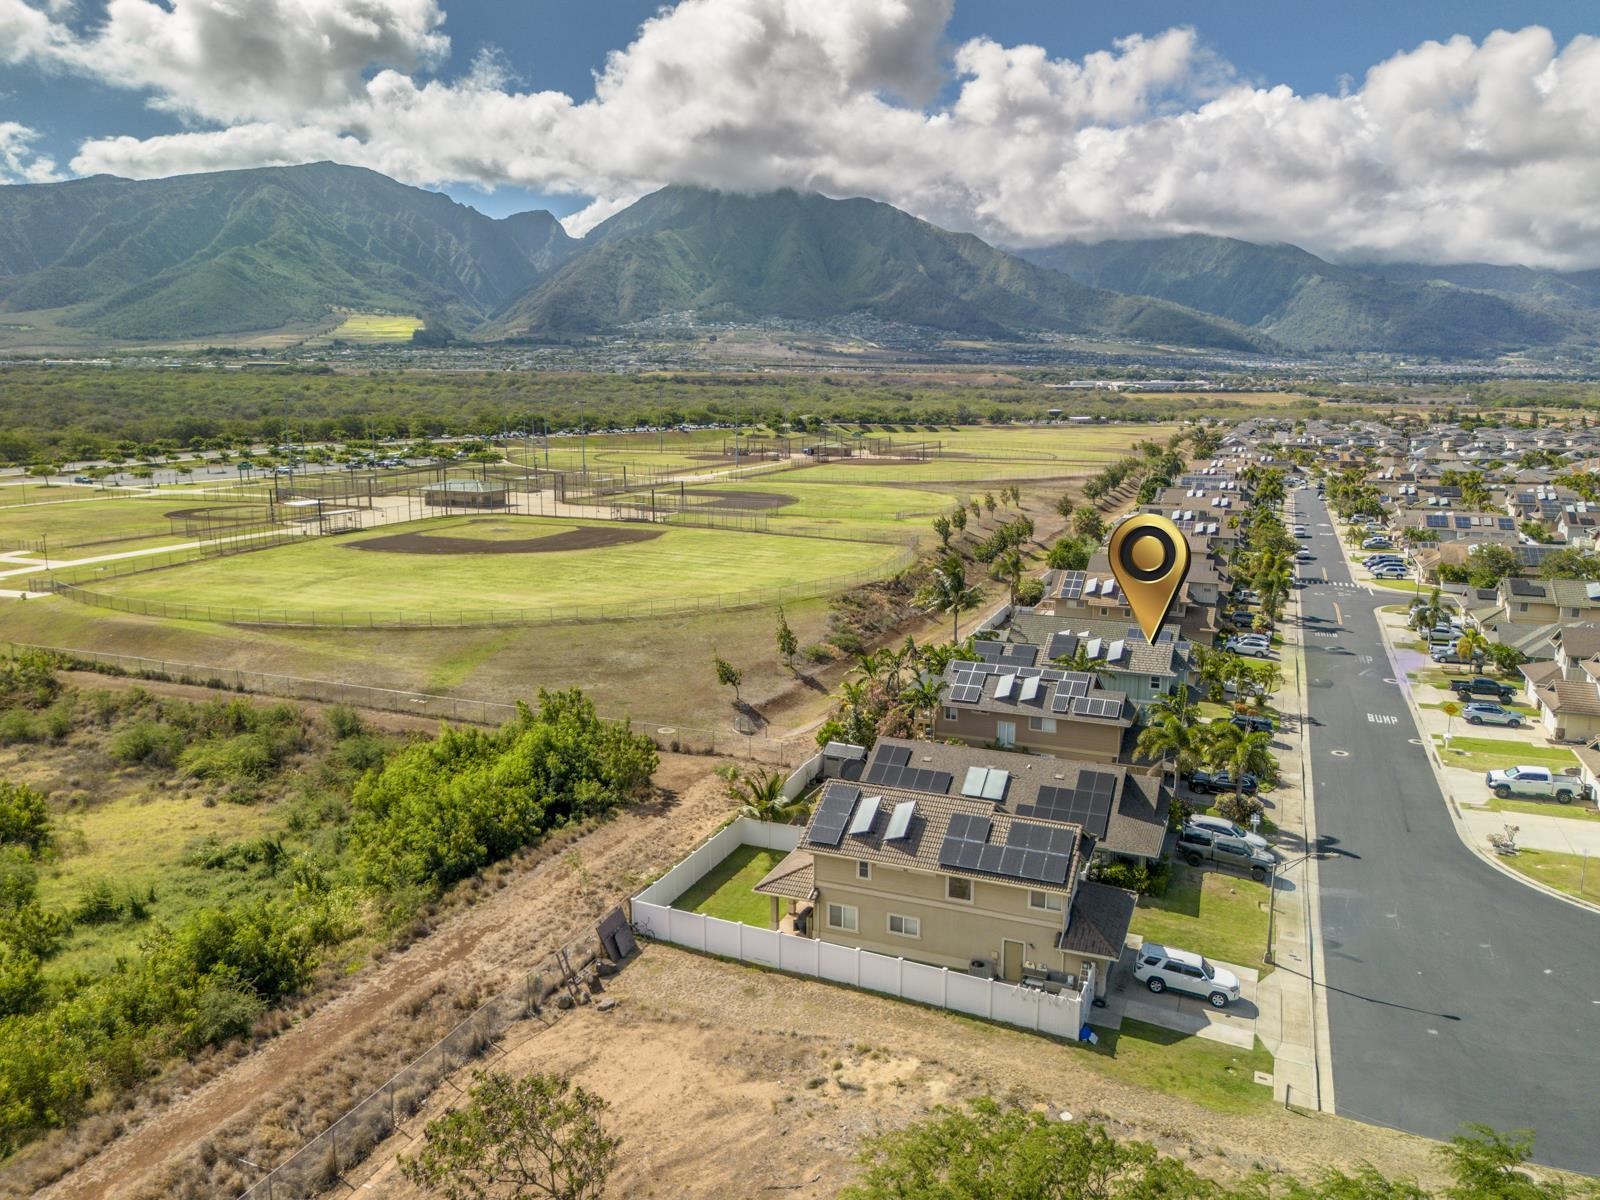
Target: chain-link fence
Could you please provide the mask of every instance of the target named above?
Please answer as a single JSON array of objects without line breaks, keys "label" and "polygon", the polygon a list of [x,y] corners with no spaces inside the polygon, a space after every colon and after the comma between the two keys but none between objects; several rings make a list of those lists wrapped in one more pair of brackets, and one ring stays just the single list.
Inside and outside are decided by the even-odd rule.
[{"label": "chain-link fence", "polygon": [[[50,655],[65,668],[79,668],[138,678],[422,716],[439,720],[498,727],[516,715],[516,704],[485,699],[414,692],[99,651],[12,643],[11,653],[33,651]],[[800,762],[816,749],[806,738],[780,739],[722,730],[678,726],[671,722],[640,719],[625,720],[632,732],[646,737],[661,750],[678,753],[736,757],[784,767]]]},{"label": "chain-link fence", "polygon": [[496,1046],[513,1024],[539,1014],[555,992],[587,1000],[587,981],[593,977],[597,944],[565,946],[512,988],[485,1003],[409,1064],[240,1195],[240,1200],[299,1200],[316,1196],[339,1184],[344,1174],[407,1122],[450,1075]]}]

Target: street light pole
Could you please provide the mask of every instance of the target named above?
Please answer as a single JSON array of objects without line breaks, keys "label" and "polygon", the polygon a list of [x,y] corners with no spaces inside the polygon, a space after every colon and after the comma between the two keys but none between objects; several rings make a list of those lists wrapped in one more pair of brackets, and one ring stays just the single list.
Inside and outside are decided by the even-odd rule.
[{"label": "street light pole", "polygon": [[1275,864],[1269,875],[1269,924],[1265,949],[1262,962],[1268,965],[1275,965],[1273,945],[1275,933],[1275,913],[1276,881],[1280,872],[1296,864],[1317,856],[1318,852],[1310,851],[1281,864]]}]

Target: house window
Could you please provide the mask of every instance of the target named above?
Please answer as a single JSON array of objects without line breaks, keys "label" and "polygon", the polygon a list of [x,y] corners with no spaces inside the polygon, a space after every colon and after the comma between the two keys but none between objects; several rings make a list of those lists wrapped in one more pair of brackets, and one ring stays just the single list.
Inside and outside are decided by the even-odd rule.
[{"label": "house window", "polygon": [[1028,904],[1031,909],[1053,912],[1063,912],[1064,898],[1058,894],[1034,890],[1030,890],[1028,894]]},{"label": "house window", "polygon": [[1029,717],[1029,726],[1031,730],[1053,734],[1056,730],[1056,722],[1055,718]]},{"label": "house window", "polygon": [[1517,607],[1518,611],[1524,613],[1528,611],[1528,604],[1525,602],[1519,602]]},{"label": "house window", "polygon": [[996,743],[1003,748],[1008,748],[1014,746],[1016,742],[1017,728],[1015,722],[1007,721],[996,721]]},{"label": "house window", "polygon": [[858,912],[857,907],[829,902],[827,906],[827,919],[829,927],[855,933],[858,929]]},{"label": "house window", "polygon": [[864,860],[858,860],[857,865],[857,874],[859,880],[871,880],[871,864]]},{"label": "house window", "polygon": [[1158,677],[1150,677],[1150,684],[1153,689],[1158,692],[1161,690],[1161,679]]},{"label": "house window", "polygon": [[890,934],[911,938],[920,938],[920,918],[890,913],[888,917],[888,930]]},{"label": "house window", "polygon": [[955,722],[959,719],[959,715],[956,709],[949,707],[944,707],[943,712],[943,718],[947,721]]},{"label": "house window", "polygon": [[969,878],[946,876],[946,891],[947,899],[968,903],[972,903],[973,897],[972,882]]}]

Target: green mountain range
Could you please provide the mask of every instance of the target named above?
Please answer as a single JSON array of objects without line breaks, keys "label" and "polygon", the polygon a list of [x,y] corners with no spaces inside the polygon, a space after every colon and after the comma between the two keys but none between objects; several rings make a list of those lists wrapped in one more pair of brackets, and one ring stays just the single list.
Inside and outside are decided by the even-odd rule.
[{"label": "green mountain range", "polygon": [[1228,238],[1190,235],[1171,238],[1067,244],[1020,251],[1022,256],[1090,286],[1156,296],[1238,322],[1297,352],[1366,351],[1420,355],[1473,357],[1565,343],[1594,343],[1600,330],[1600,313],[1585,311],[1584,292],[1600,300],[1600,278],[1488,266],[1432,267],[1415,264],[1336,266],[1293,245],[1260,245]]},{"label": "green mountain range", "polygon": [[498,317],[494,329],[508,335],[588,332],[690,310],[707,320],[743,320],[766,317],[821,320],[856,314],[980,336],[1005,336],[1040,330],[1240,350],[1260,349],[1263,341],[1235,325],[1161,301],[1096,290],[1007,254],[968,234],[950,233],[885,204],[863,199],[835,200],[788,190],[753,196],[670,186],[642,199],[589,232],[584,250]]},{"label": "green mountain range", "polygon": [[101,176],[62,183],[0,187],[0,314],[29,314],[96,339],[179,341],[325,326],[335,309],[405,313],[473,338],[570,338],[691,311],[698,319],[828,321],[863,316],[977,337],[1004,338],[1043,332],[1233,351],[1363,351],[1474,358],[1529,347],[1600,345],[1600,272],[1565,273],[1486,265],[1332,264],[1294,247],[1203,236],[1056,246],[1008,253],[969,235],[946,231],[882,203],[785,191],[743,196],[675,185],[647,196],[576,240],[543,210],[499,219],[364,169],[321,163],[136,181]]},{"label": "green mountain range", "polygon": [[221,172],[139,182],[102,176],[55,184],[0,187],[0,312],[67,309],[61,322],[112,338],[175,339],[254,332],[325,320],[333,307],[439,317],[454,326],[474,328],[515,298],[579,247],[548,212],[531,212],[496,221],[439,194],[409,187],[369,170],[323,163],[302,166]]}]

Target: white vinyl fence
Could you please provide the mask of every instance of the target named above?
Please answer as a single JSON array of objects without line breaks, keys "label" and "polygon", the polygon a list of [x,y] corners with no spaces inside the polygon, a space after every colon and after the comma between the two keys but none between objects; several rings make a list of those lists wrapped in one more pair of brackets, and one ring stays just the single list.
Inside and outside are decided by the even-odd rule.
[{"label": "white vinyl fence", "polygon": [[671,904],[742,844],[787,851],[797,847],[803,828],[740,818],[714,835],[674,868],[631,899],[632,922],[638,933],[694,950],[878,992],[1072,1040],[1081,1036],[1083,996],[1093,987],[1092,976],[1083,979],[1083,992],[1065,990],[1056,994],[805,937],[750,926],[672,908]]}]

